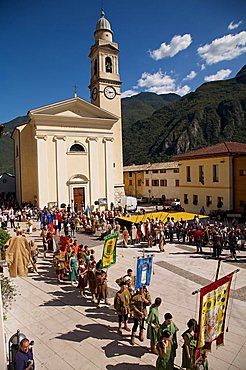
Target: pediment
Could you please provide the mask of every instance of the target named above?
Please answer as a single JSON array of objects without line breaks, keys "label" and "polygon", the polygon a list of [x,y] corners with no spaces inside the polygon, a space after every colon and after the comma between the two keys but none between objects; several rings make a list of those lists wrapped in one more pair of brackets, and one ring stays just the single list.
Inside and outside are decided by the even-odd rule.
[{"label": "pediment", "polygon": [[63,118],[61,117],[68,118],[92,118],[112,120],[118,119],[118,117],[109,112],[90,103],[78,97],[63,101],[46,106],[36,109],[30,111],[29,114],[31,116],[47,116],[52,117],[50,116],[56,117]]}]

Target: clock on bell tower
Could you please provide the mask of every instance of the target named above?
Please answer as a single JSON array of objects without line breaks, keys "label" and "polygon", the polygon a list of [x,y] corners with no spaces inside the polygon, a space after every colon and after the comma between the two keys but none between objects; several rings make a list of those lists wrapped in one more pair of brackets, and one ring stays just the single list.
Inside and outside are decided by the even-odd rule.
[{"label": "clock on bell tower", "polygon": [[104,11],[102,10],[100,19],[98,20],[94,34],[95,39],[95,43],[92,47],[89,56],[91,60],[91,74],[90,87],[91,102],[99,107],[109,111],[117,116],[121,117],[120,85],[121,85],[118,66],[118,54],[119,52],[117,43],[113,42],[113,33],[109,21],[105,18]]}]

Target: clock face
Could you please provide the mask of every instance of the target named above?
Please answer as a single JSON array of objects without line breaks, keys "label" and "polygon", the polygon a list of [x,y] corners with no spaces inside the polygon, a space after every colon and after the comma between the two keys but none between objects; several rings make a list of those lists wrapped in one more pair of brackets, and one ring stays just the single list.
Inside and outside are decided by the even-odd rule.
[{"label": "clock face", "polygon": [[106,88],[105,86],[104,92],[105,96],[109,99],[113,99],[116,95],[116,91],[115,91],[114,87],[108,86]]},{"label": "clock face", "polygon": [[97,96],[97,94],[98,92],[96,87],[94,87],[92,91],[92,92],[91,96],[93,100],[96,100]]}]

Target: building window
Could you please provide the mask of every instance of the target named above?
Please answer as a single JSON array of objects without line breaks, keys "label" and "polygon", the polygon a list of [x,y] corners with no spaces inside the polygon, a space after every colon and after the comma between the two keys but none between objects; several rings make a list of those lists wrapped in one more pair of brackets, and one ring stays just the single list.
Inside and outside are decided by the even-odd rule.
[{"label": "building window", "polygon": [[190,166],[187,166],[186,169],[186,174],[187,182],[191,182],[191,171]]},{"label": "building window", "polygon": [[147,174],[150,172],[147,170],[144,172]]},{"label": "building window", "polygon": [[188,194],[184,194],[184,204],[188,204]]},{"label": "building window", "polygon": [[160,173],[166,173],[166,169],[162,169],[161,168]]},{"label": "building window", "polygon": [[179,180],[175,180],[175,186],[178,187],[179,187]]},{"label": "building window", "polygon": [[223,197],[217,197],[217,208],[222,208],[223,206]]},{"label": "building window", "polygon": [[159,180],[152,180],[152,186],[159,186]]},{"label": "building window", "polygon": [[204,184],[204,166],[199,166],[199,182],[202,184]]},{"label": "building window", "polygon": [[218,165],[213,165],[213,182],[219,182],[219,170]]},{"label": "building window", "polygon": [[129,183],[129,185],[132,186],[132,180],[130,178]]},{"label": "building window", "polygon": [[167,186],[167,181],[165,178],[164,180],[160,180],[160,186]]},{"label": "building window", "polygon": [[147,188],[148,186],[149,188],[149,179],[146,179],[145,183]]},{"label": "building window", "polygon": [[138,179],[138,183],[137,181],[138,187],[141,187],[142,182],[141,179]]},{"label": "building window", "polygon": [[132,178],[132,172],[129,172],[129,177]]},{"label": "building window", "polygon": [[239,170],[239,175],[242,176],[246,176],[246,169],[241,169],[243,170]]},{"label": "building window", "polygon": [[177,168],[172,171],[175,173],[179,173],[179,169]]},{"label": "building window", "polygon": [[210,196],[206,196],[206,204],[208,208],[210,205],[212,205],[212,197]]},{"label": "building window", "polygon": [[17,145],[16,148],[16,158],[19,157],[19,149]]},{"label": "building window", "polygon": [[198,195],[193,195],[193,205],[197,205],[198,203]]},{"label": "building window", "polygon": [[94,75],[97,75],[98,69],[98,64],[97,59],[95,59],[94,64]]},{"label": "building window", "polygon": [[81,152],[85,152],[85,148],[80,144],[77,143],[73,144],[70,148],[69,152],[74,152],[76,153]]},{"label": "building window", "polygon": [[112,61],[110,57],[106,57],[105,60],[105,66],[106,72],[111,73],[112,73]]},{"label": "building window", "polygon": [[159,172],[158,170],[153,170],[152,173],[156,173],[155,174]]}]

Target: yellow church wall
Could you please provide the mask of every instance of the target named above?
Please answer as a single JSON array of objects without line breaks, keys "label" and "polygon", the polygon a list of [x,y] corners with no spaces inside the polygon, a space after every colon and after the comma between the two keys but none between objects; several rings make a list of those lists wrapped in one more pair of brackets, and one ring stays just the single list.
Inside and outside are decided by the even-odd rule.
[{"label": "yellow church wall", "polygon": [[22,195],[21,198],[22,202],[30,202],[34,203],[38,192],[37,185],[37,153],[35,143],[33,139],[34,131],[33,125],[30,123],[24,127],[20,133],[20,149],[21,153],[20,170],[20,176],[22,185],[21,188]]}]

